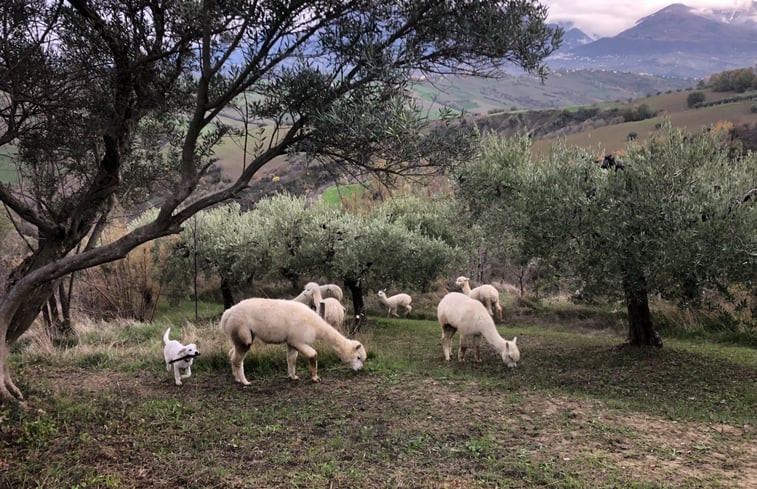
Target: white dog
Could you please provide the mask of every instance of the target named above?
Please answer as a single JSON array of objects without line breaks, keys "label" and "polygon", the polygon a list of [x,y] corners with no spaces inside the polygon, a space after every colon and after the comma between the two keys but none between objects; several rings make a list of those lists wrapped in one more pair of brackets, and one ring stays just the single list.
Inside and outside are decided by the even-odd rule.
[{"label": "white dog", "polygon": [[[194,358],[200,355],[194,342],[185,346],[178,341],[174,340],[169,340],[169,336],[170,328],[168,328],[164,334],[163,339],[165,345],[163,351],[166,364],[166,370],[169,371],[173,368],[175,381],[175,385],[182,385],[181,378],[187,378],[191,376],[191,366]],[[185,369],[185,374],[180,376],[180,369]]]}]

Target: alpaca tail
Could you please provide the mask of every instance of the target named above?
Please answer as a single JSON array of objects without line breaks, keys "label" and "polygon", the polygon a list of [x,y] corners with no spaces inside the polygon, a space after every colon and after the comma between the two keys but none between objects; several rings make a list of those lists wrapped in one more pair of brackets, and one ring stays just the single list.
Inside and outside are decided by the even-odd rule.
[{"label": "alpaca tail", "polygon": [[219,325],[220,329],[226,333],[228,333],[227,328],[228,319],[229,315],[227,314],[229,310],[227,309],[222,315],[222,317]]},{"label": "alpaca tail", "polygon": [[164,345],[168,343],[169,341],[170,326],[165,332],[163,336],[163,339]]}]

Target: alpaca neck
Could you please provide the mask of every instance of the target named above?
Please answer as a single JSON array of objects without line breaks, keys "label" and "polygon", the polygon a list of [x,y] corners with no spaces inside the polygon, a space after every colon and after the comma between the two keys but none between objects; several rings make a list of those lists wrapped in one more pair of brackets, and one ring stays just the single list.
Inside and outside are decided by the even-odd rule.
[{"label": "alpaca neck", "polygon": [[311,289],[313,304],[316,309],[316,311],[319,311],[320,304],[322,301],[322,296],[320,292],[319,288],[316,287]]},{"label": "alpaca neck", "polygon": [[333,327],[324,321],[318,321],[316,328],[316,339],[333,348],[341,358],[345,355],[347,346],[347,339]]},{"label": "alpaca neck", "polygon": [[379,300],[385,305],[389,307],[391,307],[391,305],[387,297],[383,296],[379,296]]},{"label": "alpaca neck", "polygon": [[492,323],[491,327],[485,329],[482,333],[487,342],[499,352],[502,353],[507,348],[507,344],[506,340],[501,337],[497,331],[495,326]]},{"label": "alpaca neck", "polygon": [[463,282],[462,286],[462,290],[465,295],[470,295],[471,291],[471,288],[468,281],[467,280]]}]

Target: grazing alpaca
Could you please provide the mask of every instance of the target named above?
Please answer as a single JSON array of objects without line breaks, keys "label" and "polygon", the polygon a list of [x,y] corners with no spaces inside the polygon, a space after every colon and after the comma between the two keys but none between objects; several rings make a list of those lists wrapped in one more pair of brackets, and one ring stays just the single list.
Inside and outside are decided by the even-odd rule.
[{"label": "grazing alpaca", "polygon": [[411,303],[412,299],[410,295],[403,293],[397,294],[390,297],[387,297],[385,293],[385,289],[378,291],[379,300],[388,307],[387,317],[391,316],[400,317],[397,310],[400,308],[404,309],[404,316],[407,317],[412,309]]},{"label": "grazing alpaca", "polygon": [[499,302],[499,292],[494,286],[487,284],[482,285],[473,289],[470,288],[469,277],[461,276],[456,279],[455,284],[459,287],[461,287],[464,294],[483,303],[491,316],[494,317],[493,306],[496,311],[497,316],[497,320],[502,321],[503,317],[503,312]]},{"label": "grazing alpaca", "polygon": [[326,284],[318,286],[321,294],[324,299],[331,297],[337,299],[340,303],[343,298],[343,294],[342,290],[338,285],[334,284]]},{"label": "grazing alpaca", "polygon": [[344,334],[344,321],[346,309],[336,298],[332,297],[322,298],[321,291],[323,287],[314,286],[306,287],[303,293],[310,301],[309,305],[314,305],[318,314],[321,315],[321,304],[323,307],[323,312],[322,316],[326,321],[337,329],[340,333]]},{"label": "grazing alpaca", "polygon": [[312,299],[304,294],[304,291],[312,287],[318,287],[322,298],[334,298],[338,301],[341,302],[343,298],[343,293],[341,288],[335,284],[329,284],[319,285],[315,282],[308,282],[301,293],[292,300],[306,304],[312,304]]},{"label": "grazing alpaca", "polygon": [[223,313],[220,325],[223,330],[230,338],[233,344],[230,354],[232,372],[236,381],[246,385],[250,385],[244,374],[244,359],[253,342],[256,338],[266,343],[280,344],[286,342],[288,349],[287,355],[288,377],[294,380],[298,380],[295,370],[298,351],[308,358],[311,377],[314,382],[320,382],[317,372],[317,351],[310,345],[316,341],[322,342],[334,349],[341,360],[355,370],[361,370],[368,354],[360,342],[346,338],[306,305],[290,300],[251,298],[240,302]]},{"label": "grazing alpaca", "polygon": [[437,309],[437,316],[442,329],[442,344],[445,360],[450,360],[452,338],[456,331],[460,332],[458,360],[463,362],[467,348],[467,338],[472,337],[475,350],[476,361],[481,361],[480,354],[480,340],[482,336],[499,352],[504,363],[511,368],[516,367],[521,357],[516,343],[517,337],[510,341],[503,339],[497,331],[493,320],[481,302],[473,299],[462,293],[453,292],[447,294],[440,302]]}]

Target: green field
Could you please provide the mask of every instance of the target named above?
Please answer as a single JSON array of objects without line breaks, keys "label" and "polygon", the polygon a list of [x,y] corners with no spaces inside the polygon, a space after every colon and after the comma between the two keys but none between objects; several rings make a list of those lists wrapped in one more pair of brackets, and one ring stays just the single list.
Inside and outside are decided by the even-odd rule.
[{"label": "green field", "polygon": [[[757,356],[753,348],[698,340],[668,339],[663,350],[616,349],[623,339],[622,328],[602,315],[589,322],[552,321],[546,316],[511,318],[498,328],[504,337],[518,336],[522,363],[509,371],[492,348],[485,344],[481,363],[443,362],[438,324],[430,320],[390,320],[373,317],[359,337],[370,354],[364,370],[356,373],[341,365],[333,352],[318,344],[321,384],[306,380],[306,363],[299,360],[300,382],[286,379],[285,347],[254,345],[245,366],[251,387],[234,383],[227,356],[229,345],[213,318],[192,322],[193,308],[177,310],[163,309],[156,324],[80,324],[77,345],[56,349],[40,332],[28,334],[13,350],[11,362],[33,410],[26,412],[10,407],[0,412],[0,486],[19,488],[244,488],[471,488],[751,488],[757,480],[756,406],[757,402]],[[161,335],[170,325],[172,338],[196,342],[202,353],[182,387],[177,387],[163,365]],[[199,314],[217,317],[221,307],[204,304]]]}]

